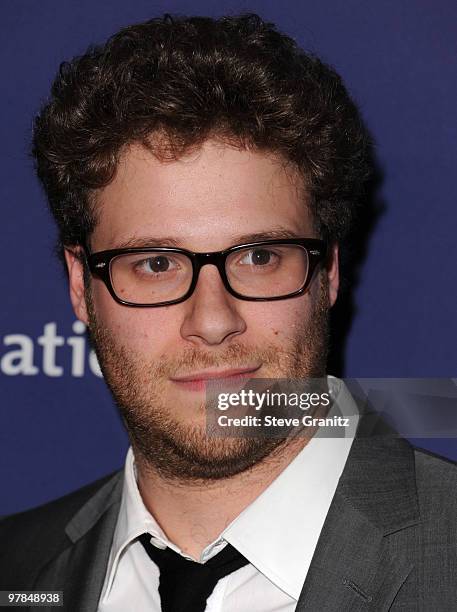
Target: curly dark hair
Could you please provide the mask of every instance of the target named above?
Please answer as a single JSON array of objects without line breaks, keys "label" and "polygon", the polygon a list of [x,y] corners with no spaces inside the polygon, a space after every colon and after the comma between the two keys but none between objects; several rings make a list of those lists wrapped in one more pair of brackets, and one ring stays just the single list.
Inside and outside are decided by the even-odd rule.
[{"label": "curly dark hair", "polygon": [[59,230],[59,247],[85,244],[97,222],[94,204],[97,190],[107,185],[114,176],[120,153],[125,145],[138,141],[161,157],[176,158],[215,135],[239,146],[278,153],[298,168],[310,196],[313,219],[319,235],[330,241],[341,241],[350,229],[358,207],[363,200],[364,186],[371,172],[369,137],[357,110],[337,73],[312,54],[304,53],[293,40],[255,14],[215,19],[203,17],[172,18],[168,15],[122,29],[103,45],[90,47],[85,54],[63,63],[52,86],[51,97],[35,120],[33,146],[37,174],[43,185]]}]

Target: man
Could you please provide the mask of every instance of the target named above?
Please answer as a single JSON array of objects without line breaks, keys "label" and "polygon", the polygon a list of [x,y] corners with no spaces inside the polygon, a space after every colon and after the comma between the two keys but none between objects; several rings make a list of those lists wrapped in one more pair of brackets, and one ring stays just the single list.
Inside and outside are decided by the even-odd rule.
[{"label": "man", "polygon": [[364,435],[362,414],[356,437],[318,438],[312,426],[284,435],[219,436],[206,426],[205,389],[213,384],[234,386],[248,379],[324,379],[342,414],[355,414],[355,403],[340,380],[325,377],[329,338],[328,317],[339,288],[338,249],[351,227],[370,172],[368,140],[356,109],[336,73],[255,16],[220,19],[158,19],[122,30],[104,45],[62,66],[49,102],[36,119],[34,145],[37,169],[59,229],[74,312],[88,326],[105,378],[124,419],[132,444],[124,470],[41,508],[4,519],[0,526],[1,590],[63,591],[64,610],[92,611],[159,610],[261,611],[450,610],[455,607],[456,534],[455,465],[413,448],[399,437]]}]

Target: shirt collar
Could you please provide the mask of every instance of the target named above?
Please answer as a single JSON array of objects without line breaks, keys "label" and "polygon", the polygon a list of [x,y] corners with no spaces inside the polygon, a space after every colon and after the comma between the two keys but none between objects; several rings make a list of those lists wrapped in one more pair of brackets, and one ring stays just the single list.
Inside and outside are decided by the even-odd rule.
[{"label": "shirt collar", "polygon": [[[319,536],[347,458],[357,426],[358,412],[354,401],[343,382],[330,375],[328,381],[334,400],[329,416],[336,414],[353,417],[344,438],[312,438],[276,479],[239,515],[224,530],[218,538],[206,547],[201,558],[206,560],[218,552],[227,541],[233,546],[273,583],[291,597],[298,600]],[[137,486],[133,452],[130,447],[127,453],[121,506],[108,564],[104,598],[109,595],[121,555],[127,546],[141,534],[147,532],[151,534],[154,544],[162,548],[169,547],[182,554],[179,548],[169,540],[154,518],[145,507]]]},{"label": "shirt collar", "polygon": [[123,552],[130,543],[143,533],[148,532],[160,542],[166,542],[166,537],[161,528],[146,508],[140,495],[136,480],[136,471],[133,452],[131,446],[128,450],[125,462],[123,488],[120,508],[107,568],[107,579],[104,590],[104,598],[109,595],[115,576],[120,558]]}]

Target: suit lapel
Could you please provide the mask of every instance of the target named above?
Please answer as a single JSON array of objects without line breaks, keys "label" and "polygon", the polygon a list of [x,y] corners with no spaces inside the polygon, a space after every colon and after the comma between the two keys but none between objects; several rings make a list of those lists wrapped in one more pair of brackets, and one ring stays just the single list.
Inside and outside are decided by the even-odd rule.
[{"label": "suit lapel", "polygon": [[33,588],[37,590],[63,590],[64,607],[67,612],[96,612],[105,576],[113,536],[119,511],[122,491],[123,472],[117,474],[102,487],[77,513],[68,524],[65,531],[71,542],[69,546],[61,552],[42,569]]},{"label": "suit lapel", "polygon": [[328,514],[296,608],[297,612],[356,612],[370,609],[381,612],[388,609],[413,567],[412,563],[401,553],[401,547],[389,547],[389,538],[395,538],[397,534],[411,528],[419,522],[419,513],[415,484],[414,461],[413,449],[405,440],[388,436],[361,436],[360,431],[353,444]]}]

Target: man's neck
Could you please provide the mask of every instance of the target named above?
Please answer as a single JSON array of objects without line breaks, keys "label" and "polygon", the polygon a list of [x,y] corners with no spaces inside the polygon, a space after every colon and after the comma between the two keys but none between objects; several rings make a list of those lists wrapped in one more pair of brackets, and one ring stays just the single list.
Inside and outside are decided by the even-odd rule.
[{"label": "man's neck", "polygon": [[306,445],[310,438],[306,436],[297,436],[281,446],[260,462],[247,470],[230,478],[196,484],[195,482],[187,483],[182,481],[178,482],[164,479],[154,470],[143,464],[139,456],[136,461],[139,491],[146,507],[169,539],[185,553],[198,560],[205,547],[216,539],[227,526],[273,482]]}]

